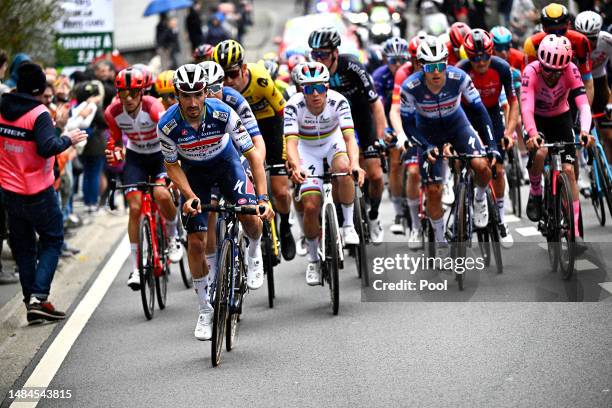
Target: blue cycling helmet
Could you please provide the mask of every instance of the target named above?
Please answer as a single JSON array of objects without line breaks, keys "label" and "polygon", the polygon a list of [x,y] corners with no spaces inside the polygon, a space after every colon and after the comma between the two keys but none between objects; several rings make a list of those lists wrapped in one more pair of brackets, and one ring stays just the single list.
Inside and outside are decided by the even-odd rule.
[{"label": "blue cycling helmet", "polygon": [[387,40],[386,40],[383,46],[383,53],[387,58],[392,57],[403,57],[408,58],[408,45],[407,41],[401,38],[397,37],[393,37]]},{"label": "blue cycling helmet", "polygon": [[500,26],[494,26],[490,32],[493,38],[493,43],[496,45],[501,45],[510,44],[512,40],[512,34],[506,27]]}]

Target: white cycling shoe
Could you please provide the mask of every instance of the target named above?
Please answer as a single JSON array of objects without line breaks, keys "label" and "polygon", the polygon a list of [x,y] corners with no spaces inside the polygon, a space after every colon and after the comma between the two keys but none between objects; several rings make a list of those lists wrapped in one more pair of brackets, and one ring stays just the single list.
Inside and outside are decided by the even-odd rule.
[{"label": "white cycling shoe", "polygon": [[410,232],[408,238],[408,245],[409,249],[414,250],[418,250],[423,248],[423,243],[421,238],[422,232],[420,229],[413,228]]},{"label": "white cycling shoe", "polygon": [[179,263],[183,256],[183,249],[182,244],[179,237],[177,236],[170,239],[169,246],[169,250],[168,254],[169,258],[172,263]]},{"label": "white cycling shoe", "polygon": [[448,183],[444,184],[443,189],[443,191],[441,200],[444,205],[451,206],[454,202],[455,196],[454,198],[454,193],[450,180]]},{"label": "white cycling shoe", "polygon": [[129,275],[128,279],[127,284],[132,290],[136,291],[140,290],[140,278],[139,271],[135,270]]},{"label": "white cycling shoe", "polygon": [[258,289],[262,286],[264,282],[264,278],[263,261],[261,255],[248,259],[247,274],[247,285],[249,289],[254,290]]},{"label": "white cycling shoe", "polygon": [[486,228],[488,221],[488,207],[486,197],[481,200],[474,199],[473,210],[473,219],[474,227],[479,228]]},{"label": "white cycling shoe", "polygon": [[342,229],[342,233],[343,237],[344,245],[358,245],[360,242],[359,237],[353,225],[348,225],[350,226],[343,226]]},{"label": "white cycling shoe", "polygon": [[200,312],[196,326],[194,331],[194,335],[197,340],[203,341],[210,340],[212,336],[212,332],[213,310],[210,306],[210,310],[205,312]]},{"label": "white cycling shoe", "polygon": [[389,228],[390,232],[397,235],[404,235],[405,233],[403,218],[400,214],[395,216],[395,221]]},{"label": "white cycling shoe", "polygon": [[514,242],[513,237],[509,229],[507,224],[500,224],[499,228],[500,236],[500,242],[502,247],[506,249],[508,249],[512,247]]},{"label": "white cycling shoe", "polygon": [[307,266],[306,273],[306,283],[311,286],[316,286],[321,284],[321,279],[320,262],[309,262]]},{"label": "white cycling shoe", "polygon": [[302,257],[306,255],[308,250],[305,236],[302,235],[298,240],[296,244],[296,251],[297,255]]},{"label": "white cycling shoe", "polygon": [[373,244],[379,244],[383,242],[384,238],[384,230],[380,221],[380,215],[379,217],[373,220],[369,220],[370,228],[370,233],[371,239]]}]

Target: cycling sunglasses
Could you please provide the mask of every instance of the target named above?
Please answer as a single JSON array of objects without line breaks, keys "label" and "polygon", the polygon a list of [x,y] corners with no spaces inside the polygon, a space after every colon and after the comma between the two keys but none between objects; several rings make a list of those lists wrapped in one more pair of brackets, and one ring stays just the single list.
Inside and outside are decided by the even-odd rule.
[{"label": "cycling sunglasses", "polygon": [[225,71],[225,77],[227,78],[234,79],[238,77],[241,73],[242,70],[240,69],[233,69],[235,70],[231,70]]},{"label": "cycling sunglasses", "polygon": [[128,95],[133,99],[134,99],[140,95],[141,91],[141,89],[122,89],[118,91],[118,93],[119,97],[124,99],[128,97]]},{"label": "cycling sunglasses", "polygon": [[510,44],[495,44],[494,47],[495,50],[499,52],[509,51],[510,49]]},{"label": "cycling sunglasses", "polygon": [[389,57],[387,58],[388,64],[393,65],[399,64],[401,65],[407,62],[407,58],[403,57]]},{"label": "cycling sunglasses", "polygon": [[424,72],[428,73],[432,73],[437,70],[439,72],[443,72],[445,71],[447,66],[446,62],[439,62],[437,63],[432,63],[424,64],[422,67]]},{"label": "cycling sunglasses", "polygon": [[477,63],[481,61],[489,61],[491,57],[491,55],[487,54],[480,54],[473,56],[469,56],[469,60],[472,62],[476,62]]},{"label": "cycling sunglasses", "polygon": [[210,84],[207,87],[207,91],[210,93],[216,93],[222,90],[223,88],[223,83],[221,82],[216,82],[218,83]]},{"label": "cycling sunglasses", "polygon": [[330,51],[326,51],[315,50],[311,51],[311,57],[315,60],[325,60],[329,58],[332,54],[332,52]]},{"label": "cycling sunglasses", "polygon": [[310,95],[314,93],[315,91],[319,94],[322,94],[327,92],[327,85],[325,84],[313,84],[309,85],[304,85],[302,88],[304,94]]},{"label": "cycling sunglasses", "polygon": [[542,65],[541,64],[542,70],[543,72],[550,76],[561,76],[563,70],[560,70],[548,68]]}]

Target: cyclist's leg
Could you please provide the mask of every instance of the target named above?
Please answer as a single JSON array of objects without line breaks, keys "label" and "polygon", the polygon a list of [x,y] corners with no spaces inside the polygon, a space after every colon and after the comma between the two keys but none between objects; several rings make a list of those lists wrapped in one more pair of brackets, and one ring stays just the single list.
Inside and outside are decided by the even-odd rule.
[{"label": "cyclist's leg", "polygon": [[[434,229],[436,242],[441,243],[446,243],[444,231],[445,224],[444,219],[444,213],[442,204],[443,182],[443,161],[439,159],[433,164],[426,161],[422,154],[418,156],[422,184],[426,184],[427,204],[427,212]],[[439,150],[442,151],[442,146],[438,146]]]},{"label": "cyclist's leg", "polygon": [[403,204],[402,183],[404,167],[401,158],[401,150],[398,148],[393,148],[388,151],[390,167],[389,168],[389,175],[388,179],[389,183],[391,198],[395,212],[395,217],[397,218],[403,216],[403,209],[402,202]]},{"label": "cyclist's leg", "polygon": [[[216,225],[217,221],[217,213],[213,212],[208,213],[207,232],[207,239],[205,251],[206,261],[209,271],[208,278],[209,284],[213,282],[216,274],[217,266],[216,262],[217,260],[216,254],[217,244]],[[212,205],[218,204],[219,196],[220,194],[218,186],[213,186],[211,189],[211,199],[210,201]]]},{"label": "cyclist's leg", "polygon": [[[154,197],[162,215],[166,221],[168,236],[171,238],[176,237],[177,233],[177,210],[172,199],[169,189],[165,187],[155,187],[153,192]],[[161,153],[157,154],[152,154],[149,160],[147,167],[148,176],[149,176],[157,183],[165,183],[167,176],[166,170],[163,161],[163,156]]]},{"label": "cyclist's leg", "polygon": [[[128,204],[129,213],[128,224],[128,236],[130,243],[130,253],[129,257],[130,267],[130,276],[138,269],[137,256],[139,237],[140,212],[141,208],[141,193],[135,189],[126,189],[124,193]],[[147,180],[147,175],[141,163],[141,155],[130,150],[127,150],[126,154],[124,172],[124,184],[133,184]]]},{"label": "cyclist's leg", "polygon": [[356,132],[359,136],[360,147],[364,155],[366,176],[368,180],[368,193],[370,204],[369,219],[374,220],[379,218],[378,210],[381,202],[384,189],[384,183],[380,155],[374,146],[377,142],[374,126],[372,118],[354,118]]},{"label": "cyclist's leg", "polygon": [[[322,180],[315,178],[306,178],[305,182],[299,186],[299,192],[300,200],[303,206],[304,214],[304,233],[306,238],[308,258],[309,263],[318,262],[317,250],[319,245],[320,232],[321,228],[319,218],[321,207],[321,191]],[[301,142],[298,145],[298,151],[300,159],[300,167],[309,175],[323,175],[323,160],[326,156],[325,144],[322,148],[307,146]]]},{"label": "cyclist's leg", "polygon": [[499,109],[490,109],[489,112],[493,125],[493,131],[495,140],[497,144],[497,149],[500,153],[501,157],[496,164],[496,177],[492,181],[493,190],[496,200],[496,207],[498,211],[500,224],[505,224],[505,212],[504,208],[505,202],[504,198],[506,183],[504,161],[506,156],[506,152],[503,148],[502,143],[502,139],[504,135],[504,124]]},{"label": "cyclist's leg", "polygon": [[[349,175],[337,178],[333,180],[333,189],[337,191],[337,200],[340,204],[342,210],[343,220],[342,231],[345,244],[357,244],[359,241],[357,233],[354,229],[353,216],[354,208],[355,188],[354,179]],[[350,163],[346,151],[346,145],[342,137],[339,133],[332,137],[336,140],[330,141],[327,145],[327,162],[331,163],[332,171],[338,173],[342,173],[346,172],[350,174]]]},{"label": "cyclist's leg", "polygon": [[419,216],[419,208],[420,202],[419,198],[420,192],[421,176],[419,162],[419,156],[421,155],[421,151],[415,146],[410,146],[406,153],[406,160],[404,163],[407,173],[406,191],[407,203],[410,212],[412,229],[417,232],[421,230],[421,224]]}]

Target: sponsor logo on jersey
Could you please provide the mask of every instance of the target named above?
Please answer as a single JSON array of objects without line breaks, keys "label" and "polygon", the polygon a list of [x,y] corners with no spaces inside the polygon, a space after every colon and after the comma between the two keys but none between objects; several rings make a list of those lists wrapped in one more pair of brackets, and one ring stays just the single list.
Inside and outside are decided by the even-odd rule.
[{"label": "sponsor logo on jersey", "polygon": [[461,74],[457,72],[449,71],[448,72],[448,78],[451,79],[457,80],[461,79]]},{"label": "sponsor logo on jersey", "polygon": [[264,88],[268,86],[268,80],[265,78],[258,78],[256,82],[260,87],[264,87]]},{"label": "sponsor logo on jersey", "polygon": [[215,111],[213,111],[213,115],[212,113],[213,118],[220,120],[225,121],[227,120],[229,115],[228,114],[227,112]]},{"label": "sponsor logo on jersey", "polygon": [[410,81],[407,85],[407,86],[409,89],[413,89],[417,87],[417,86],[421,84],[421,83],[419,79],[417,79]]},{"label": "sponsor logo on jersey", "polygon": [[177,125],[177,123],[175,119],[171,119],[167,124],[162,127],[162,131],[165,135],[169,135],[169,134]]},{"label": "sponsor logo on jersey", "polygon": [[227,95],[225,99],[226,100],[228,104],[233,105],[237,103],[237,98],[233,96],[229,95]]},{"label": "sponsor logo on jersey", "polygon": [[237,200],[237,204],[239,205],[243,205],[246,204],[247,200],[245,198],[241,198]]}]

